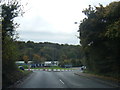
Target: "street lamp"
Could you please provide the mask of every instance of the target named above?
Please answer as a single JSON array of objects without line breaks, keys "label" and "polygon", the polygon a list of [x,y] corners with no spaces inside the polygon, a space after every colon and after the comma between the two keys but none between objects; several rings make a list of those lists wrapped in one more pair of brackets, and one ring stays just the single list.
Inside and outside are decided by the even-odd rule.
[{"label": "street lamp", "polygon": [[[79,30],[76,31],[79,32],[79,36],[76,35],[76,37],[80,39],[80,35],[81,36],[79,31],[81,31]],[[79,24],[81,23],[75,22],[73,23],[75,24]],[[80,45],[81,47],[81,44]]]},{"label": "street lamp", "polygon": [[79,24],[81,23],[75,22],[73,23],[75,24]]}]

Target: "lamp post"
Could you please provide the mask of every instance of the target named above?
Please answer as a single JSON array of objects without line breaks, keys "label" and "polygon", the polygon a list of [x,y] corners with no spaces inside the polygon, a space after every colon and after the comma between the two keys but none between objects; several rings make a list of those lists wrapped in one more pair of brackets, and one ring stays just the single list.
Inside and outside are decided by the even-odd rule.
[{"label": "lamp post", "polygon": [[78,24],[78,22],[74,22],[74,24]]},{"label": "lamp post", "polygon": [[[74,24],[80,25],[80,23],[78,22],[74,22]],[[79,37],[78,35],[75,35],[76,37],[80,39],[80,33],[79,33]],[[77,32],[79,32],[80,32],[80,30],[78,28]],[[80,43],[80,41],[78,42]],[[79,27],[79,26],[78,25],[78,27]],[[81,45],[82,44],[80,44],[80,45]]]},{"label": "lamp post", "polygon": [[[29,60],[32,60],[31,56],[31,52],[32,48],[29,48],[29,57],[30,55]],[[28,63],[28,69],[30,72],[30,63]]]},{"label": "lamp post", "polygon": [[52,67],[54,65],[55,53],[55,49],[53,45],[52,57]]}]

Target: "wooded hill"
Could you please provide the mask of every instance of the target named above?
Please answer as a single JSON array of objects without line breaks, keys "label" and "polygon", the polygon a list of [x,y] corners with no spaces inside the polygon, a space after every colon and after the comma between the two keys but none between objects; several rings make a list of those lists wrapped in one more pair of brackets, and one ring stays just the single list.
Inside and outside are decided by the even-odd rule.
[{"label": "wooded hill", "polygon": [[16,42],[18,47],[19,53],[19,59],[17,60],[23,60],[27,62],[28,60],[32,61],[31,60],[37,63],[41,63],[45,61],[50,61],[54,60],[55,61],[59,61],[60,63],[60,65],[68,64],[72,64],[74,66],[80,66],[82,65],[80,60],[81,56],[80,51],[80,46],[78,45],[73,45],[63,44],[53,43],[47,42],[41,43],[43,42],[36,43],[32,41],[28,41],[26,42],[22,41],[18,41]]}]

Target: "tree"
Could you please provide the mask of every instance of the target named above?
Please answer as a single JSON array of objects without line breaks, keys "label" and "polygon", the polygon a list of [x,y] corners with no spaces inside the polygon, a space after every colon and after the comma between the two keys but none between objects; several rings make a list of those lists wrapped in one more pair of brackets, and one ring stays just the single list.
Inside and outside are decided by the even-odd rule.
[{"label": "tree", "polygon": [[18,54],[19,54],[17,50],[17,47],[15,43],[16,37],[16,28],[20,25],[16,23],[14,23],[14,18],[19,16],[20,15],[24,14],[22,12],[21,6],[19,2],[19,1],[14,0],[10,0],[7,2],[4,1],[4,0],[1,2],[2,12],[2,16],[1,14],[2,20],[2,64],[3,68],[2,66],[3,72],[2,71],[3,77],[3,87],[7,86],[8,85],[12,82],[11,78],[9,77],[11,73],[17,70],[15,63],[16,60],[18,60],[17,57],[18,59]]},{"label": "tree", "polygon": [[33,57],[33,61],[36,63],[42,63],[46,60],[44,59],[42,59],[44,58],[37,54],[34,54]]},{"label": "tree", "polygon": [[23,58],[24,62],[27,64],[29,59],[30,58],[26,55],[24,55]]},{"label": "tree", "polygon": [[[18,41],[15,43],[18,43],[19,50],[21,55],[20,54],[20,58],[24,56],[25,55],[26,55],[30,58],[32,58],[29,60],[32,60],[36,62],[37,64],[37,62],[41,62],[41,63],[45,61],[50,61],[54,60],[55,61],[59,61],[61,63],[65,61],[63,60],[72,60],[71,64],[74,66],[81,66],[81,61],[80,63],[81,56],[80,52],[77,50],[80,50],[80,46],[79,45],[75,45],[61,44],[61,45],[59,44],[46,42],[42,43],[42,42],[37,43],[30,41],[29,41],[26,43],[22,41]],[[33,48],[30,47],[35,47]],[[31,46],[30,44],[31,42]]]},{"label": "tree", "polygon": [[108,5],[109,6],[103,7],[100,3],[99,7],[94,7],[94,8],[89,5],[89,7],[87,9],[83,10],[83,12],[87,17],[88,18],[84,18],[79,28],[80,38],[81,41],[80,42],[82,46],[82,51],[83,57],[82,62],[86,65],[88,70],[91,71],[98,73],[102,73],[104,74],[111,73],[113,74],[118,73],[119,69],[117,68],[119,67],[118,62],[119,57],[118,53],[120,53],[120,47],[119,49],[120,41],[120,11],[119,13],[120,7],[120,2],[113,2]]},{"label": "tree", "polygon": [[3,54],[2,52],[3,56],[3,66],[8,63],[9,64],[10,59],[12,63],[16,58],[16,47],[14,42],[15,40],[14,35],[15,37],[15,30],[18,25],[17,24],[16,22],[15,25],[13,21],[15,17],[17,17],[20,12],[20,6],[17,1],[10,1],[7,3],[2,4],[2,42],[3,46],[2,44],[3,48],[2,47]]}]

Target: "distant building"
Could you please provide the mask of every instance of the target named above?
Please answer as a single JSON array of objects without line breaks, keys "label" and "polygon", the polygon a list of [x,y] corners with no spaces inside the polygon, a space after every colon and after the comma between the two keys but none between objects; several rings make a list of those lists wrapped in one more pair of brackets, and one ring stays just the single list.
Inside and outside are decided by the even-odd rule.
[{"label": "distant building", "polygon": [[44,64],[44,66],[51,66],[52,65],[51,61],[45,61]]},{"label": "distant building", "polygon": [[28,61],[28,63],[27,64],[23,61],[16,61],[16,63],[15,61],[16,65],[31,65],[31,63],[34,61]]},{"label": "distant building", "polygon": [[27,64],[23,61],[17,61],[15,62],[17,66],[18,65],[30,65],[34,67],[45,66],[58,66],[59,62],[57,61],[45,61],[45,62],[41,64],[42,63],[33,63],[33,61],[28,61],[28,63]]},{"label": "distant building", "polygon": [[67,64],[63,66],[66,68],[71,68],[73,66],[71,64]]},{"label": "distant building", "polygon": [[44,64],[44,66],[58,66],[59,62],[57,61],[45,61]]}]

